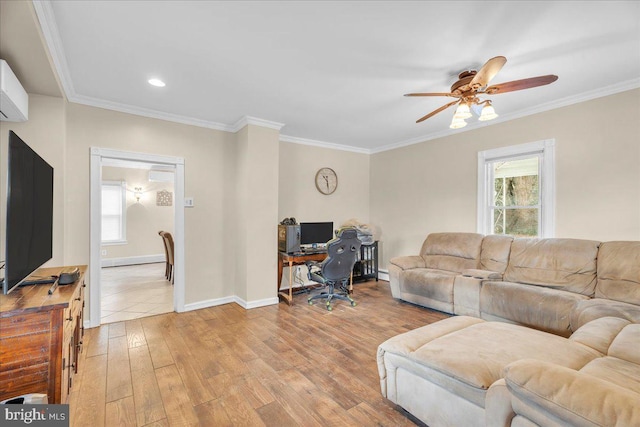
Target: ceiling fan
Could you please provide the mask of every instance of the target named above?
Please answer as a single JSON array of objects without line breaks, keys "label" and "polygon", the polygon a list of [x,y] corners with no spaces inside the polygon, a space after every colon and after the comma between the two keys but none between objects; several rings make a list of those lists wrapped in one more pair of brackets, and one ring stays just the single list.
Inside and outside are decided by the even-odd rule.
[{"label": "ceiling fan", "polygon": [[471,106],[483,107],[478,120],[485,121],[494,119],[498,117],[489,99],[483,100],[478,97],[482,95],[493,95],[521,90],[545,85],[555,82],[559,77],[555,75],[547,75],[519,80],[488,86],[489,83],[502,68],[507,61],[504,56],[498,56],[488,60],[479,71],[474,70],[464,71],[458,75],[459,80],[452,85],[450,93],[410,93],[404,95],[413,97],[428,96],[442,96],[453,97],[458,99],[437,109],[417,120],[417,124],[454,105],[459,104],[451,122],[450,128],[455,129],[461,128],[467,125],[465,119],[472,117]]}]

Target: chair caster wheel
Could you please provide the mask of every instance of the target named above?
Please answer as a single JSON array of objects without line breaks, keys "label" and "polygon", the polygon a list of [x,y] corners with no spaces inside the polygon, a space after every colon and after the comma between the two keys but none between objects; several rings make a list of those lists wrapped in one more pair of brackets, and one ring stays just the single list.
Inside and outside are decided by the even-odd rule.
[{"label": "chair caster wheel", "polygon": [[328,311],[332,311],[332,306],[331,305],[327,305],[327,307],[326,307]]},{"label": "chair caster wheel", "polygon": [[357,305],[355,301],[351,301],[351,306],[354,307]]},{"label": "chair caster wheel", "polygon": [[308,301],[308,305],[313,305],[313,301],[309,300]]}]

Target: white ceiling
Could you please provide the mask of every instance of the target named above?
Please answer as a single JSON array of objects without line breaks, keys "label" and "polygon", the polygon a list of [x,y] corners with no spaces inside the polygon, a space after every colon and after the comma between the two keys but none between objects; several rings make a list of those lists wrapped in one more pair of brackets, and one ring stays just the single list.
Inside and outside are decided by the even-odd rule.
[{"label": "white ceiling", "polygon": [[[340,148],[373,152],[472,129],[640,86],[640,1],[513,1],[336,2],[324,1],[306,2],[120,1],[56,1],[33,2],[65,92],[71,101],[224,130],[234,130],[244,117],[259,118],[276,127],[282,124],[282,139],[302,143],[337,144]],[[461,70],[480,68],[489,58],[503,54],[508,60],[491,84],[549,74],[559,75],[558,81],[550,85],[491,97],[499,119],[483,123],[472,117],[468,127],[457,131],[449,130],[453,107],[417,125],[415,120],[451,101],[451,98],[406,98],[401,95],[411,92],[447,92]],[[150,77],[160,77],[168,85],[161,89],[146,84]]]}]

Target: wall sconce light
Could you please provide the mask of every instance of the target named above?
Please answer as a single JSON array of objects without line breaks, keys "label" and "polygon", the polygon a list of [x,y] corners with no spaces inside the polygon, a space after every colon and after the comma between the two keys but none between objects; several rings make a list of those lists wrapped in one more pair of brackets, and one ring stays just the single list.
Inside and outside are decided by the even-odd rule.
[{"label": "wall sconce light", "polygon": [[136,202],[139,203],[142,196],[142,187],[135,187],[134,195],[136,199]]}]

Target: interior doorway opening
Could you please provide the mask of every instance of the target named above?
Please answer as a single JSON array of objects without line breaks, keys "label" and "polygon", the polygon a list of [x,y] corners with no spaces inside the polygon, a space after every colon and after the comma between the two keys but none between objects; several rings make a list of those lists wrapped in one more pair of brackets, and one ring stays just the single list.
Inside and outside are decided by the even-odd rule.
[{"label": "interior doorway opening", "polygon": [[173,245],[168,252],[160,232],[174,234],[173,200],[175,175],[175,167],[150,163],[104,158],[101,162],[102,191],[101,234],[101,270],[100,274],[101,290],[100,300],[101,308],[101,324],[130,320],[173,311],[173,287],[172,283]]},{"label": "interior doorway opening", "polygon": [[[122,291],[128,284],[134,283],[137,276],[145,276],[145,270],[153,270],[153,265],[160,272],[159,276],[164,285],[171,287],[171,311],[184,312],[184,162],[182,158],[97,148],[91,148],[91,263],[89,271],[89,313],[87,327],[97,327],[102,323],[103,317],[106,322],[128,320],[117,316],[107,319],[112,313],[103,316],[102,296],[114,291],[107,285],[103,284],[102,267],[124,267],[114,276]],[[166,203],[169,198],[172,206],[163,206],[173,213],[172,234],[174,245],[172,276],[172,281],[164,281],[165,267],[165,256],[161,238],[156,229],[155,236],[159,250],[157,254],[122,256],[127,253],[120,252],[121,256],[109,257],[110,248],[118,254],[116,247],[128,238],[125,234],[112,232],[118,228],[126,230],[126,226],[109,216],[112,212],[103,212],[103,183],[112,180],[105,180],[113,170],[108,169],[119,167],[141,170],[148,174],[152,170],[166,176],[169,172],[173,176],[172,191],[169,191],[167,181],[159,185],[165,188],[145,192],[144,185],[132,183],[128,186],[120,181],[120,185],[125,194],[122,204],[127,207],[126,197],[132,197],[135,210],[142,211],[144,207],[135,205],[147,199],[146,203]],[[138,313],[162,310],[162,308],[139,305],[136,309]],[[116,303],[103,309],[110,312],[126,311]],[[103,234],[115,244],[105,245]],[[155,301],[159,303],[168,298],[158,295]],[[126,222],[129,216],[121,214],[121,220]],[[107,228],[103,228],[103,213],[107,224]],[[150,289],[155,286],[147,285]]]}]

